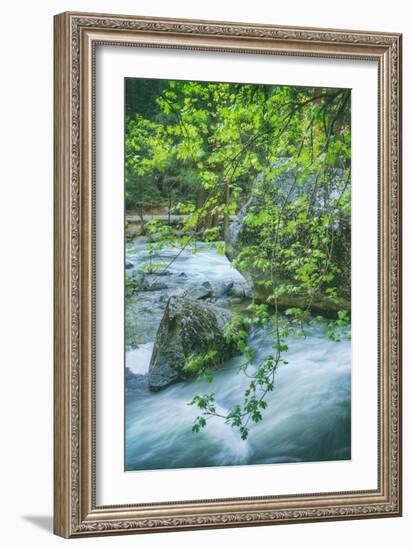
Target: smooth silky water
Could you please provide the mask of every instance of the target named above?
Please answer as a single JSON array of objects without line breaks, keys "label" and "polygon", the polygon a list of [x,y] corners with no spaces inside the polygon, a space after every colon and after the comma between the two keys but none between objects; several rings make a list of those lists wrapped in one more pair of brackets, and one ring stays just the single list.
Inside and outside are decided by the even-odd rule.
[{"label": "smooth silky water", "polygon": [[[242,401],[243,393],[249,382],[246,376],[236,371],[242,360],[241,355],[231,359],[215,370],[212,383],[194,381],[177,383],[157,393],[148,391],[146,377],[157,329],[168,297],[177,292],[181,292],[194,283],[209,281],[218,293],[230,282],[245,284],[243,277],[233,268],[225,256],[200,244],[200,253],[194,254],[188,248],[168,267],[168,274],[158,278],[167,288],[143,292],[126,300],[125,445],[125,470],[134,470],[316,461],[348,460],[351,456],[351,347],[349,339],[334,343],[325,335],[325,325],[317,324],[307,328],[305,337],[291,336],[288,341],[289,351],[283,356],[289,363],[280,365],[276,374],[274,390],[266,395],[267,409],[263,411],[263,420],[257,424],[251,423],[249,437],[243,442],[238,432],[218,418],[208,419],[207,427],[195,434],[191,429],[194,420],[200,411],[195,407],[188,405],[194,395],[214,392],[218,410],[223,413]],[[254,348],[257,361],[272,352],[273,338],[268,329],[261,329],[250,335],[248,343]],[[136,267],[147,260],[144,237],[127,243],[126,261]],[[244,301],[228,300],[223,295],[216,305],[238,309],[245,306]],[[176,255],[175,251],[168,249],[162,252],[163,261],[167,263]]]}]

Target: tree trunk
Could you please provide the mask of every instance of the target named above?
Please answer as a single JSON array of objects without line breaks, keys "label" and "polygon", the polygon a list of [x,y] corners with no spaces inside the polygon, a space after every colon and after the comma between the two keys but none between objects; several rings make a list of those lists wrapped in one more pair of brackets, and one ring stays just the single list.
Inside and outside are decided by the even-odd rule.
[{"label": "tree trunk", "polygon": [[141,234],[144,235],[145,233],[145,228],[144,215],[144,211],[142,203],[140,206],[139,212],[141,224]]},{"label": "tree trunk", "polygon": [[171,211],[172,203],[171,192],[171,188],[169,185],[168,194],[168,222],[169,226],[171,222]]},{"label": "tree trunk", "polygon": [[229,225],[229,215],[227,209],[228,206],[230,202],[230,186],[229,182],[227,182],[225,192],[225,200],[226,210],[224,216],[224,232],[225,234]]},{"label": "tree trunk", "polygon": [[138,203],[139,213],[140,218],[141,222],[141,234],[144,235],[145,233],[144,213],[143,202],[143,193],[141,188],[139,185],[139,192],[140,190],[139,196],[140,194],[139,199],[140,199]]}]

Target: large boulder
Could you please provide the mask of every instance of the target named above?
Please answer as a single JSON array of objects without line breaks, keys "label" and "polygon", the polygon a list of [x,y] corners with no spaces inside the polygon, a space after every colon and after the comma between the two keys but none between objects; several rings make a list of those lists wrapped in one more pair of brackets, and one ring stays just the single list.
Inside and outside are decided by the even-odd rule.
[{"label": "large boulder", "polygon": [[203,364],[203,368],[211,368],[217,366],[227,359],[236,354],[235,346],[226,342],[224,335],[224,325],[231,320],[231,312],[204,302],[187,298],[183,296],[171,296],[166,305],[163,317],[159,326],[150,363],[148,377],[149,388],[155,392],[175,382],[189,379],[197,375],[196,369],[189,368],[189,364],[193,365],[193,360],[209,354],[207,361]]},{"label": "large boulder", "polygon": [[[304,195],[309,198],[310,216],[320,215],[327,210],[324,188],[318,184],[318,174],[309,171],[302,175],[298,166],[288,166],[285,159],[272,166],[279,171],[271,180],[260,175],[254,181],[249,199],[229,226],[225,234],[225,251],[229,260],[236,263],[240,253],[246,247],[260,244],[258,230],[244,221],[248,213],[257,214],[269,199],[279,205],[290,204]],[[310,301],[312,309],[328,312],[335,312],[341,309],[350,309],[351,253],[351,232],[350,221],[342,217],[334,230],[332,260],[337,262],[341,270],[333,283],[339,290],[339,296],[333,301],[326,292],[326,284],[320,287]],[[268,301],[268,297],[273,294],[275,288],[285,284],[293,284],[293,273],[277,271],[274,278],[274,285],[261,285],[260,281],[268,279],[267,273],[255,267],[240,264],[236,266],[251,286],[254,299],[259,302],[264,303]],[[337,198],[344,184],[344,171],[330,169],[328,173],[328,197]],[[308,295],[298,293],[284,293],[278,297],[278,306],[283,307],[305,307],[308,302]],[[284,247],[290,247],[294,240],[305,239],[304,235],[281,237]]]}]

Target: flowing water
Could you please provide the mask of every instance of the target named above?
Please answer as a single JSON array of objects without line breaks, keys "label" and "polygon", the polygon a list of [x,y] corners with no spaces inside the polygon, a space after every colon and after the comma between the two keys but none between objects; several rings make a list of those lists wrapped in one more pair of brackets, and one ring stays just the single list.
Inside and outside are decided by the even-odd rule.
[{"label": "flowing water", "polygon": [[[350,341],[332,342],[325,334],[325,325],[317,324],[307,328],[305,337],[291,336],[288,341],[289,351],[283,356],[289,363],[278,367],[274,390],[265,396],[268,406],[263,413],[263,421],[251,426],[249,437],[243,442],[238,432],[218,418],[209,419],[206,429],[194,434],[190,429],[199,410],[187,405],[194,395],[214,392],[218,410],[223,413],[241,401],[249,380],[236,370],[243,357],[232,358],[215,371],[212,383],[194,381],[177,383],[157,393],[148,391],[146,376],[156,333],[168,296],[208,281],[212,285],[218,306],[238,310],[244,308],[248,299],[228,296],[227,289],[234,286],[248,290],[245,280],[231,265],[225,256],[198,244],[199,252],[195,254],[188,248],[168,267],[166,274],[150,281],[155,290],[141,292],[126,301],[126,374],[125,378],[126,418],[126,470],[215,466],[333,460],[348,460],[351,456],[351,352]],[[139,264],[148,260],[144,247],[145,239],[140,237],[127,244],[126,257],[130,274],[138,275]],[[257,362],[272,351],[273,339],[268,329],[260,329],[249,336],[249,344],[254,348]],[[161,252],[166,264],[176,255],[176,251],[169,249]]]}]

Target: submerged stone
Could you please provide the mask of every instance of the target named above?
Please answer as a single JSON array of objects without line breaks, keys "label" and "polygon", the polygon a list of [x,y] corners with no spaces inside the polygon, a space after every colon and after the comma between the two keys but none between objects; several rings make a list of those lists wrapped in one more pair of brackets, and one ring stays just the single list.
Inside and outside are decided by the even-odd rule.
[{"label": "submerged stone", "polygon": [[203,300],[214,297],[214,293],[212,285],[207,281],[201,283],[195,283],[191,285],[184,291],[183,296],[193,300]]}]

